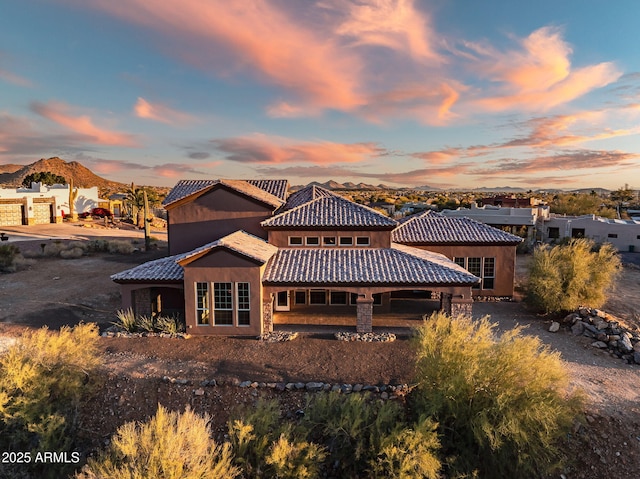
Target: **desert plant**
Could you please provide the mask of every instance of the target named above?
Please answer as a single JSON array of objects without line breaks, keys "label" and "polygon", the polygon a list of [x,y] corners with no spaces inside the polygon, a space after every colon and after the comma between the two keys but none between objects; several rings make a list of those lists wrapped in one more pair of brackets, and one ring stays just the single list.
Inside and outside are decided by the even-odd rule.
[{"label": "desert plant", "polygon": [[437,425],[431,419],[421,419],[412,427],[407,427],[388,436],[382,440],[382,446],[373,466],[374,477],[403,479],[420,478],[436,479],[440,477],[441,462],[437,455],[440,445],[437,435]]},{"label": "desert plant", "polygon": [[43,249],[44,256],[56,257],[59,256],[61,251],[65,249],[64,244],[60,241],[48,242]]},{"label": "desert plant", "polygon": [[15,271],[15,264],[16,260],[20,254],[19,248],[14,245],[8,244],[4,245],[0,245],[0,272],[11,272]]},{"label": "desert plant", "polygon": [[410,396],[413,412],[437,420],[449,475],[477,474],[481,477],[529,477],[553,466],[558,457],[557,442],[574,422],[581,406],[581,397],[579,393],[568,394],[568,376],[557,352],[553,352],[536,337],[522,335],[521,329],[517,328],[497,337],[494,325],[486,318],[475,320],[465,316],[452,318],[442,313],[435,313],[418,329],[415,341],[417,352],[417,386]]},{"label": "desert plant", "polygon": [[184,321],[177,317],[173,316],[158,316],[156,320],[155,328],[160,332],[174,335],[180,333],[184,333],[186,330],[186,326]]},{"label": "desert plant", "polygon": [[90,252],[109,252],[109,241],[102,239],[95,239],[91,240],[87,243],[87,250]]},{"label": "desert plant", "polygon": [[140,315],[135,320],[135,329],[146,332],[155,332],[156,328],[156,319],[152,316]]},{"label": "desert plant", "polygon": [[73,247],[69,249],[64,249],[59,252],[59,256],[64,259],[76,259],[80,258],[84,255],[84,251],[82,248],[78,247]]},{"label": "desert plant", "polygon": [[184,479],[223,478],[232,479],[239,476],[240,471],[232,463],[231,446],[227,443],[221,445],[211,438],[210,417],[206,414],[203,418],[187,408],[184,413],[172,412],[160,405],[155,415],[146,423],[127,423],[120,427],[113,438],[107,451],[102,453],[95,459],[90,459],[81,472],[76,475],[76,479],[135,479],[178,478]]},{"label": "desert plant", "polygon": [[[25,332],[16,344],[0,357],[0,450],[9,451],[59,451],[70,450],[73,442],[75,421],[79,401],[92,385],[87,379],[100,363],[97,345],[98,331],[95,324],[81,324],[73,328],[64,327],[58,332],[50,332],[46,329]],[[48,465],[44,470],[32,470],[34,477],[62,477],[61,471]],[[36,469],[43,465],[31,464]]]},{"label": "desert plant", "polygon": [[308,440],[326,447],[332,474],[341,477],[354,477],[360,472],[368,469],[376,461],[383,439],[403,427],[403,411],[396,402],[373,402],[368,395],[362,394],[345,396],[335,393],[308,396],[305,414],[298,424]]},{"label": "desert plant", "polygon": [[134,248],[130,241],[126,240],[109,240],[108,243],[108,252],[114,254],[131,254],[134,250]]},{"label": "desert plant", "polygon": [[272,444],[265,459],[266,464],[270,466],[273,470],[273,477],[281,479],[310,479],[318,477],[320,465],[324,460],[326,455],[322,447],[316,444],[305,441],[293,442],[285,434],[281,434],[279,438]]},{"label": "desert plant", "polygon": [[137,320],[136,316],[131,308],[124,310],[118,310],[116,313],[117,321],[113,322],[114,325],[126,331],[131,333],[136,331],[137,327]]},{"label": "desert plant", "polygon": [[551,247],[544,245],[535,250],[529,268],[529,277],[527,287],[527,297],[529,302],[548,313],[574,310],[580,306],[599,307],[606,301],[607,295],[620,268],[620,259],[614,247],[606,242],[595,251],[593,241],[582,239],[572,239],[568,244]]}]

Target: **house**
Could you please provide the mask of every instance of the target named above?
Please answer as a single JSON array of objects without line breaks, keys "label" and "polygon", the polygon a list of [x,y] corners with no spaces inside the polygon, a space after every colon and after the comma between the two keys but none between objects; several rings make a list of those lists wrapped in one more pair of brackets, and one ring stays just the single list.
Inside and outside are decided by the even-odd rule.
[{"label": "house", "polygon": [[473,296],[512,297],[514,292],[514,286],[516,251],[515,247],[524,240],[520,237],[489,226],[467,217],[449,217],[433,211],[427,211],[407,218],[392,232],[392,241],[402,244],[443,254],[482,280],[481,282],[473,286]]},{"label": "house", "polygon": [[[0,189],[0,226],[29,225],[37,224],[58,223],[62,222],[64,215],[69,215],[69,185],[65,184],[46,185],[35,181],[29,188]],[[99,206],[98,187],[77,188],[78,194],[74,202],[74,208],[76,212],[88,211]]]},{"label": "house", "polygon": [[609,242],[620,251],[640,251],[640,219],[633,219],[628,220],[604,218],[594,215],[573,216],[551,215],[544,223],[544,240],[548,242],[558,241],[567,238],[589,238],[598,243]]},{"label": "house", "polygon": [[[353,324],[359,332],[372,331],[374,315],[392,310],[394,295],[417,294],[438,300],[439,308],[450,313],[471,312],[472,290],[483,278],[486,292],[489,285],[489,275],[472,275],[466,268],[470,256],[454,256],[466,261],[457,263],[438,251],[431,250],[425,240],[417,246],[395,242],[394,235],[398,222],[371,208],[355,203],[321,187],[311,186],[287,196],[288,183],[284,180],[180,181],[163,202],[168,212],[170,256],[146,263],[111,276],[121,287],[123,308],[132,307],[137,314],[183,314],[189,333],[203,335],[258,335],[271,330],[277,317],[298,312],[313,314],[319,310],[336,308],[353,314]],[[515,249],[514,240],[506,233],[497,239],[501,247]],[[478,237],[474,246],[488,248],[491,240]],[[489,252],[481,257],[487,272]],[[460,249],[465,255],[476,255],[475,250]]]}]

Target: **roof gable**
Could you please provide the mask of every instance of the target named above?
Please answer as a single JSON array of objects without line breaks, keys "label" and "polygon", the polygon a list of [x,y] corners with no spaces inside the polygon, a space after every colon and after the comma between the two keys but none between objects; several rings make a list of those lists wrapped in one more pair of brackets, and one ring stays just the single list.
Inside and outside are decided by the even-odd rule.
[{"label": "roof gable", "polygon": [[[317,193],[305,193],[316,197],[262,222],[262,226],[267,228],[292,227],[361,227],[390,229],[397,225],[396,221],[368,207],[355,203],[335,194]],[[301,196],[299,200],[305,198]]]},{"label": "roof gable", "polygon": [[222,185],[262,202],[275,208],[280,207],[284,202],[284,198],[288,184],[287,180],[234,180],[223,179],[219,180],[180,180],[169,193],[163,202],[164,207],[176,206],[179,202],[186,201],[191,198],[194,198],[214,188],[218,185]]},{"label": "roof gable", "polygon": [[463,244],[467,243],[482,244],[504,244],[515,245],[521,242],[522,238],[466,217],[451,217],[428,211],[409,218],[401,223],[392,233],[392,241],[397,243],[418,244]]}]

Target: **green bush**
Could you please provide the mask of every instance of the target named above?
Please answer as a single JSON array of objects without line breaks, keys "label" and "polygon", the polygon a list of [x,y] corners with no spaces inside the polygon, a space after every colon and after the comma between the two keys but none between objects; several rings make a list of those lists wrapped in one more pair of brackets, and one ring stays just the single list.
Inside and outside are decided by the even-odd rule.
[{"label": "green bush", "polygon": [[527,287],[527,298],[530,303],[548,313],[574,310],[580,306],[599,307],[605,303],[607,295],[620,268],[620,259],[614,247],[607,243],[594,251],[594,243],[586,239],[573,239],[568,244],[551,247],[544,245],[535,250],[529,268],[529,277]]},{"label": "green bush", "polygon": [[326,455],[322,447],[315,444],[304,441],[293,442],[283,433],[271,446],[265,459],[266,464],[272,467],[274,475],[271,477],[276,477],[280,479],[310,479],[318,477],[320,465],[324,460]]},{"label": "green bush", "polygon": [[[25,332],[16,344],[0,357],[0,451],[69,451],[73,444],[75,420],[80,399],[91,388],[91,382],[87,380],[100,363],[97,345],[98,331],[95,324],[82,324],[72,328],[64,327],[58,332],[50,332],[46,329]],[[38,470],[41,465],[32,464],[34,477],[62,477],[61,471],[48,465],[45,470]]]},{"label": "green bush", "polygon": [[20,255],[20,249],[14,245],[8,244],[0,245],[0,272],[15,272],[15,264],[17,259]]},{"label": "green bush", "polygon": [[160,316],[156,318],[156,324],[155,326],[158,331],[163,333],[172,334],[184,333],[186,330],[186,326],[184,321],[177,317],[173,316]]},{"label": "green bush", "polygon": [[130,241],[126,240],[108,240],[108,252],[112,254],[130,254],[134,252],[134,248]]},{"label": "green bush", "polygon": [[183,413],[171,412],[160,405],[157,412],[147,423],[127,423],[119,428],[107,451],[101,454],[95,459],[90,459],[81,472],[76,475],[76,479],[148,479],[167,478],[184,479],[225,478],[232,479],[239,476],[240,470],[233,466],[231,448],[228,443],[220,445],[211,437],[210,416],[201,417],[188,409]]},{"label": "green bush", "polygon": [[132,333],[137,330],[137,319],[132,309],[128,308],[127,310],[118,310],[116,313],[117,321],[112,324],[128,332]]},{"label": "green bush", "polygon": [[325,446],[328,453],[328,462],[327,467],[332,475],[339,477],[354,477],[363,471],[370,469],[376,460],[384,438],[399,431],[404,425],[403,409],[395,402],[375,402],[366,394],[353,394],[347,396],[335,393],[324,393],[308,396],[304,417],[299,421],[299,426],[309,441]]},{"label": "green bush", "polygon": [[581,407],[581,397],[578,393],[568,394],[568,376],[561,362],[559,353],[553,352],[536,337],[522,335],[521,329],[517,328],[496,338],[495,326],[485,318],[477,320],[462,316],[451,318],[441,313],[435,313],[417,331],[415,342],[417,349],[417,388],[409,395],[414,414],[432,418],[437,422],[448,474],[454,477],[531,477],[554,466],[558,456],[557,443],[574,422]]}]

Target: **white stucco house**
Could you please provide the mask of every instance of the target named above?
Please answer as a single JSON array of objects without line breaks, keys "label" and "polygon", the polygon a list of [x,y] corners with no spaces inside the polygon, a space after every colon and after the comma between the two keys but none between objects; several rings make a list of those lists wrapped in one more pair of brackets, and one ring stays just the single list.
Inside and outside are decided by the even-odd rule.
[{"label": "white stucco house", "polygon": [[620,251],[640,251],[640,219],[632,219],[628,220],[603,218],[595,215],[571,216],[551,215],[544,223],[544,239],[548,242],[556,241],[566,238],[579,238],[583,237],[591,239],[598,243],[609,242]]},{"label": "white stucco house", "polygon": [[[49,186],[41,183],[32,183],[30,188],[12,188],[0,189],[0,226],[26,225],[62,222],[64,215],[70,214],[69,203],[69,185],[54,184]],[[99,206],[98,186],[89,188],[77,188],[78,194],[74,203],[74,210],[79,213]]]}]

